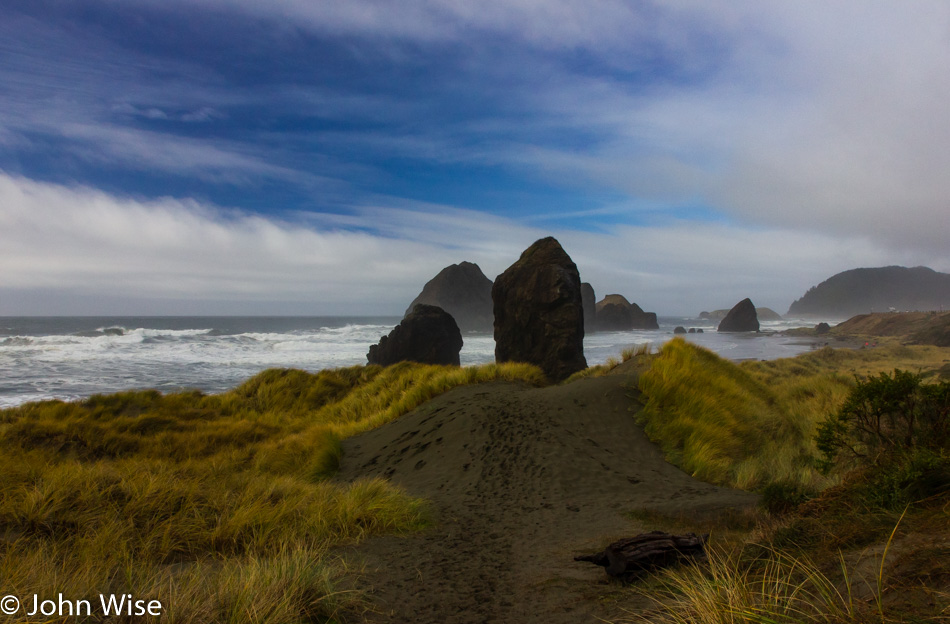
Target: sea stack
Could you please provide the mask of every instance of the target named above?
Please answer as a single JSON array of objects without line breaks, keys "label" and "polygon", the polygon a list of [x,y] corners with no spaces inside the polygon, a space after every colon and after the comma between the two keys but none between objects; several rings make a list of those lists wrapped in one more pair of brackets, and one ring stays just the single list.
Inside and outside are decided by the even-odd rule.
[{"label": "sea stack", "polygon": [[755,307],[748,297],[735,305],[726,315],[718,327],[718,332],[759,332],[759,323]]},{"label": "sea stack", "polygon": [[584,317],[584,325],[585,333],[590,333],[594,331],[596,319],[596,297],[594,289],[590,283],[582,282],[581,287],[582,305]]},{"label": "sea stack", "polygon": [[583,353],[584,324],[580,277],[576,266],[555,238],[547,237],[536,242],[523,252],[519,260],[496,278],[492,290],[494,317],[495,358],[497,362],[526,362],[539,366],[552,381],[560,381],[588,366]]},{"label": "sea stack", "polygon": [[656,313],[644,312],[640,306],[627,300],[624,296],[617,294],[610,294],[596,304],[596,329],[604,331],[623,331],[637,329],[659,329]]},{"label": "sea stack", "polygon": [[370,346],[367,356],[368,363],[386,366],[402,361],[411,361],[428,364],[460,365],[460,352],[463,342],[459,328],[452,316],[439,307],[418,303],[413,309],[392,331],[388,336],[383,336],[377,345]]},{"label": "sea stack", "polygon": [[462,332],[489,332],[493,330],[492,291],[492,281],[485,276],[477,264],[465,261],[446,267],[424,286],[421,293],[413,300],[406,312],[408,316],[417,304],[425,304],[440,307],[452,316]]}]

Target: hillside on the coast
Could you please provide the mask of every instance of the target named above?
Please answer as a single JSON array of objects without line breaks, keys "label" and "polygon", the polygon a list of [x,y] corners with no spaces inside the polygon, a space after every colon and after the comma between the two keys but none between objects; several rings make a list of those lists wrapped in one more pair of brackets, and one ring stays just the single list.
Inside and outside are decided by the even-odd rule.
[{"label": "hillside on the coast", "polygon": [[877,268],[858,268],[839,273],[811,288],[799,299],[792,303],[788,311],[789,316],[818,316],[840,318],[875,312],[885,312],[892,308],[899,311],[930,310],[950,309],[950,274],[940,273],[926,267],[913,267],[888,266]]},{"label": "hillside on the coast", "polygon": [[901,313],[883,313],[858,315],[836,326],[833,331],[838,336],[882,336],[897,337],[909,343],[924,344],[946,347],[950,347],[950,312],[938,313],[932,312]]}]

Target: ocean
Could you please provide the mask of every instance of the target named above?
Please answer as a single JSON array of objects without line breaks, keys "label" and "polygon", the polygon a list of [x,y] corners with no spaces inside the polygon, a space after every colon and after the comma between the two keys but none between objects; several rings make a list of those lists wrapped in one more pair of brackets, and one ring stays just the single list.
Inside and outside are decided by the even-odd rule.
[{"label": "ocean", "polygon": [[[0,408],[46,399],[74,400],[100,393],[152,388],[165,392],[194,388],[210,393],[226,391],[266,368],[296,368],[312,371],[366,363],[366,351],[399,322],[399,317],[0,317]],[[672,338],[675,325],[703,328],[704,334],[690,334],[685,337],[732,360],[785,358],[814,348],[805,340],[770,334],[716,334],[716,322],[678,317],[659,318],[660,330],[592,333],[585,338],[585,354],[590,365],[603,363],[629,346],[648,343],[658,346]],[[494,361],[494,341],[491,334],[464,334],[461,364],[470,365]],[[815,321],[788,320],[762,323],[762,330],[777,331],[791,327],[813,326]]]}]

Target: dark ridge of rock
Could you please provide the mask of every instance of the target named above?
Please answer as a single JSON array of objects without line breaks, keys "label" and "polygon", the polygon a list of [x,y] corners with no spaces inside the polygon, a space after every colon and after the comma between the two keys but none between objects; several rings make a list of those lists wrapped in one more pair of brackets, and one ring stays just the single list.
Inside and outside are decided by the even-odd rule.
[{"label": "dark ridge of rock", "polygon": [[581,285],[581,292],[585,334],[594,331],[596,315],[596,299],[595,292],[591,284],[584,282]]},{"label": "dark ridge of rock", "polygon": [[718,328],[718,332],[756,332],[760,330],[755,307],[748,297],[735,305],[723,319]]},{"label": "dark ridge of rock", "polygon": [[493,282],[484,275],[478,265],[470,262],[463,262],[446,267],[424,286],[422,291],[412,302],[406,312],[407,317],[418,303],[440,307],[454,318],[461,331],[489,332],[493,327],[493,317],[491,291]]},{"label": "dark ridge of rock", "polygon": [[[673,331],[674,334],[684,334],[688,333],[685,327],[681,326],[676,326]],[[694,330],[690,330],[690,332],[694,333]]]},{"label": "dark ridge of rock", "polygon": [[453,317],[439,307],[418,303],[413,309],[392,331],[388,336],[383,336],[377,345],[370,346],[367,356],[368,363],[386,366],[402,361],[411,361],[429,364],[460,365],[459,353],[463,345],[461,333]]},{"label": "dark ridge of rock", "polygon": [[816,334],[821,335],[829,333],[832,330],[829,324],[825,322],[821,322],[816,325],[814,329]]},{"label": "dark ridge of rock", "polygon": [[495,356],[498,363],[510,361],[531,363],[540,367],[551,380],[560,381],[588,366],[583,351],[584,326],[580,276],[575,264],[555,238],[548,237],[537,241],[524,251],[518,261],[496,278],[492,290],[494,317]]},{"label": "dark ridge of rock", "polygon": [[603,331],[622,331],[634,329],[658,329],[659,327],[655,313],[643,311],[639,305],[630,302],[620,294],[610,294],[596,304],[596,329]]},{"label": "dark ridge of rock", "polygon": [[799,299],[791,304],[787,315],[800,316],[816,316],[828,318],[848,318],[856,315],[894,310],[899,311],[938,311],[950,309],[950,274],[937,272],[927,267],[908,268],[899,266],[889,266],[876,268],[858,268],[839,273],[811,288]]}]

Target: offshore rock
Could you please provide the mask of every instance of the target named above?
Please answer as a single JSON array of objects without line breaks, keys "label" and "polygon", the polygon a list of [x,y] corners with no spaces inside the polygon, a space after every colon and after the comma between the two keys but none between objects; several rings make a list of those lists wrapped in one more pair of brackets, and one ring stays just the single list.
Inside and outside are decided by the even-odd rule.
[{"label": "offshore rock", "polygon": [[470,262],[462,262],[446,267],[425,285],[422,291],[412,302],[406,312],[408,316],[417,304],[426,304],[440,307],[452,316],[461,331],[492,332],[493,324],[492,297],[492,281],[484,275],[478,265]]},{"label": "offshore rock", "polygon": [[580,277],[576,265],[554,237],[548,237],[537,241],[524,251],[518,261],[496,278],[492,290],[494,317],[495,358],[498,363],[510,361],[531,363],[539,366],[552,381],[560,381],[588,366],[583,351],[584,324]]},{"label": "offshore rock", "polygon": [[598,329],[605,331],[621,331],[633,329],[633,317],[634,309],[626,298],[618,294],[609,294],[596,304],[596,324]]},{"label": "offshore rock", "polygon": [[459,328],[452,316],[439,307],[418,303],[413,309],[392,331],[388,336],[383,336],[377,345],[370,346],[367,356],[369,364],[376,364],[386,366],[402,361],[411,361],[429,364],[460,365],[459,355],[463,342]]},{"label": "offshore rock", "polygon": [[596,329],[604,331],[622,331],[636,329],[659,329],[656,313],[645,312],[635,303],[629,302],[624,296],[617,294],[610,294],[596,304]]},{"label": "offshore rock", "polygon": [[755,307],[748,297],[735,305],[727,314],[718,327],[718,332],[755,332],[759,331],[759,323]]},{"label": "offshore rock", "polygon": [[589,333],[595,331],[596,317],[596,299],[595,292],[591,284],[584,282],[581,286],[582,305],[584,317],[584,325],[585,333]]}]

